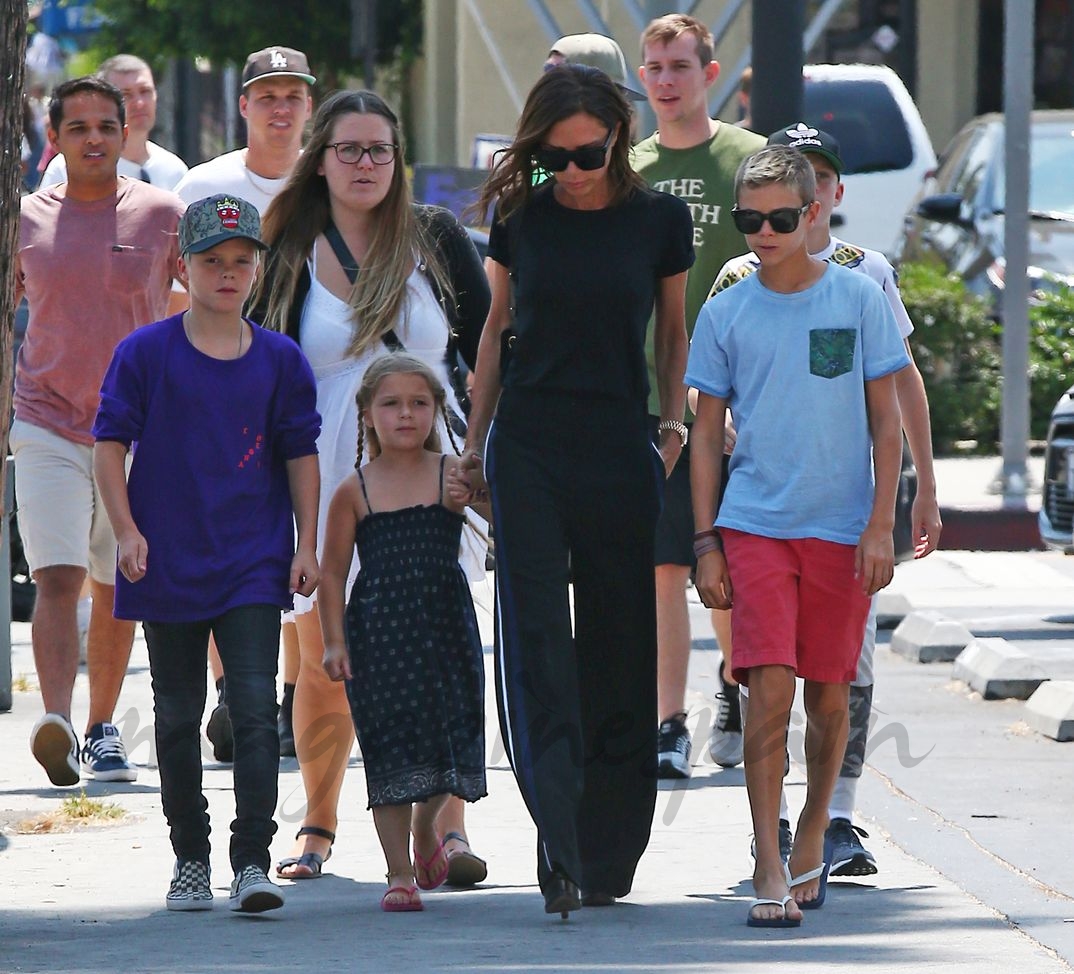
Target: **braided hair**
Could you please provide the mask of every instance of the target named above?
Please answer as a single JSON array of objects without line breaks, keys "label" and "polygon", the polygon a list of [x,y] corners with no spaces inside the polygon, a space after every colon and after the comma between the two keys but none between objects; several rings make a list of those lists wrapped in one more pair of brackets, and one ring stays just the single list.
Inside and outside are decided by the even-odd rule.
[{"label": "braided hair", "polygon": [[[366,370],[356,396],[358,419],[357,447],[355,468],[360,468],[367,447],[370,461],[381,453],[381,445],[372,424],[366,422],[367,412],[383,379],[392,374],[412,374],[421,376],[428,385],[437,408],[445,422],[450,443],[457,456],[461,451],[452,428],[455,419],[447,408],[445,389],[433,370],[422,360],[405,352],[393,352],[376,359]],[[438,453],[442,452],[440,436],[435,424],[422,447],[427,450]]]}]

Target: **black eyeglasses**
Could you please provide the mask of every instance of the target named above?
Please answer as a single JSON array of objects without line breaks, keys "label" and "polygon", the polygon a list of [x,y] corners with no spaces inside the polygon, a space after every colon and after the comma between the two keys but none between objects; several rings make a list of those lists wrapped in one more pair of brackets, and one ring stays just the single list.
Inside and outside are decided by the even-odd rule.
[{"label": "black eyeglasses", "polygon": [[542,168],[550,172],[563,172],[572,161],[579,170],[590,171],[599,169],[604,165],[607,152],[616,131],[613,127],[602,146],[596,147],[585,147],[572,150],[561,148],[539,148],[533,151],[533,160]]},{"label": "black eyeglasses", "polygon": [[813,203],[809,202],[798,208],[788,207],[778,208],[766,213],[750,209],[739,209],[736,204],[732,210],[732,219],[738,231],[744,234],[754,234],[760,231],[766,219],[773,232],[781,234],[789,234],[797,229],[801,216]]},{"label": "black eyeglasses", "polygon": [[355,142],[338,142],[326,145],[324,149],[333,149],[338,160],[345,164],[358,164],[367,153],[374,165],[387,165],[395,159],[398,146],[390,143],[378,143],[365,147]]}]

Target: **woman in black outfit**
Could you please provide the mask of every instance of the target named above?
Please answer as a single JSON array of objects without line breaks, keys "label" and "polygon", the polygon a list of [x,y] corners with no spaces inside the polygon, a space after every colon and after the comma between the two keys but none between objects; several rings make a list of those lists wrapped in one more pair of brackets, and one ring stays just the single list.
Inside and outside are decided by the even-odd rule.
[{"label": "woman in black outfit", "polygon": [[[538,874],[547,912],[565,915],[581,905],[607,905],[630,892],[636,865],[648,842],[655,799],[656,650],[653,539],[662,480],[675,463],[685,437],[683,374],[687,349],[684,316],[685,275],[693,260],[691,217],[684,202],[648,189],[629,165],[630,106],[605,73],[586,66],[568,65],[548,71],[533,87],[520,119],[516,138],[489,176],[479,207],[497,206],[486,263],[493,303],[481,337],[464,465],[475,493],[491,487],[497,562],[497,688],[502,732],[520,789],[538,829]],[[659,455],[647,435],[645,333],[653,309],[662,422]],[[535,187],[540,169],[553,175]],[[573,629],[568,589],[574,585]]]}]

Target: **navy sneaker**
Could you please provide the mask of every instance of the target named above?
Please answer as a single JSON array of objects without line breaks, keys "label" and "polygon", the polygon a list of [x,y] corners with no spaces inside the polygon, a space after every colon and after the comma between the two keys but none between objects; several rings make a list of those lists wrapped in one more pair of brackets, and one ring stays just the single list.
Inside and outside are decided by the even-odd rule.
[{"label": "navy sneaker", "polygon": [[877,874],[878,870],[875,858],[862,844],[859,837],[868,838],[868,833],[845,818],[833,818],[825,832],[824,851],[824,860],[829,863],[829,875],[834,876],[865,876]]},{"label": "navy sneaker", "polygon": [[691,773],[690,759],[691,745],[690,735],[682,716],[676,715],[662,722],[658,730],[658,760],[657,777],[663,779],[680,779],[689,778]]},{"label": "navy sneaker", "polygon": [[[788,864],[793,848],[793,834],[788,820],[780,818],[778,828],[778,841],[780,857],[784,864]],[[756,860],[756,847],[755,840],[751,840],[750,855]]]},{"label": "navy sneaker", "polygon": [[108,722],[94,724],[89,730],[82,751],[82,769],[86,777],[101,781],[115,781],[134,782],[137,777],[137,770],[129,763],[120,733],[116,726]]}]

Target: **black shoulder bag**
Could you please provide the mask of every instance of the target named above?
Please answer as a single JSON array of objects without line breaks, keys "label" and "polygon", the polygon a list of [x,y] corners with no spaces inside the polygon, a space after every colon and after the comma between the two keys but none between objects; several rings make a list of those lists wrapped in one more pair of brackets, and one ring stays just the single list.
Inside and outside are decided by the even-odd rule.
[{"label": "black shoulder bag", "polygon": [[[353,285],[357,278],[359,266],[333,222],[330,218],[323,232],[337,259],[349,280]],[[469,411],[469,398],[459,372],[454,337],[449,321],[447,346],[445,352],[445,361],[457,402],[466,415]],[[393,329],[388,329],[381,337],[383,342],[390,351],[403,352],[407,350]],[[459,422],[452,422],[453,432],[460,436],[465,435],[465,423],[448,410],[448,415]]]}]

